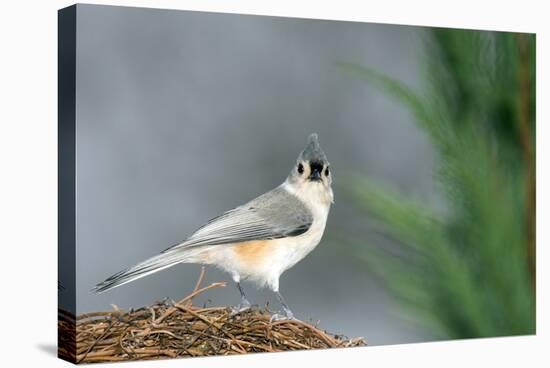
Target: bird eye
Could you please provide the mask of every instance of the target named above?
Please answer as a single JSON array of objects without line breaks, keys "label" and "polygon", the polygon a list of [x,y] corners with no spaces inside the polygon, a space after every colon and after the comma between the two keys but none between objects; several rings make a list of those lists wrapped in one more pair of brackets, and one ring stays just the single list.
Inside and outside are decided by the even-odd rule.
[{"label": "bird eye", "polygon": [[301,174],[304,172],[304,168],[301,162],[298,166],[297,169],[300,175]]},{"label": "bird eye", "polygon": [[328,166],[325,170],[325,176],[329,176],[330,172],[329,173],[329,169]]}]

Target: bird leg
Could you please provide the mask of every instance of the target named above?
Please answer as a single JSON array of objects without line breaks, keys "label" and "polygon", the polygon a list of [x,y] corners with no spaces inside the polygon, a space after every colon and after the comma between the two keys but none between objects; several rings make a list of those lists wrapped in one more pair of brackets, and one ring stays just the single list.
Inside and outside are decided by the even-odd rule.
[{"label": "bird leg", "polygon": [[283,309],[284,313],[285,314],[273,314],[270,320],[272,323],[272,321],[283,320],[291,320],[295,319],[293,313],[287,305],[285,300],[279,291],[275,291],[275,293]]},{"label": "bird leg", "polygon": [[229,315],[233,316],[238,314],[251,308],[251,303],[247,300],[244,292],[240,284],[240,282],[236,282],[236,285],[240,293],[241,297],[241,301],[238,305],[231,308],[231,314]]}]

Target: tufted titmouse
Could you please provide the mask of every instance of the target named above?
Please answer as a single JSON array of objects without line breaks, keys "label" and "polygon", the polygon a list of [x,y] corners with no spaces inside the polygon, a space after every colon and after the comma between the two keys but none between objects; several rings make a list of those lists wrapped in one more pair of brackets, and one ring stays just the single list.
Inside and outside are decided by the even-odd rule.
[{"label": "tufted titmouse", "polygon": [[233,309],[234,314],[250,308],[250,303],[245,296],[239,281],[247,279],[254,282],[260,287],[268,287],[275,293],[283,308],[284,315],[274,315],[273,319],[294,318],[292,313],[279,291],[279,278],[282,273],[296,264],[318,245],[323,234],[331,203],[333,202],[332,177],[327,159],[318,142],[317,134],[311,134],[305,148],[300,154],[293,168],[283,184],[272,190],[211,220],[199,229],[186,240],[165,250],[161,253],[110,277],[95,286],[94,291],[98,293],[108,290],[180,263],[193,263],[213,265],[231,274],[241,295],[241,303]]}]

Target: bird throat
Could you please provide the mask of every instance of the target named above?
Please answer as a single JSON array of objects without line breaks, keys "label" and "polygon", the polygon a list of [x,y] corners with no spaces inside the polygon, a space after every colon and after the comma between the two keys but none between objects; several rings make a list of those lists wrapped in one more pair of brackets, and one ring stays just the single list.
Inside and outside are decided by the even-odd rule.
[{"label": "bird throat", "polygon": [[319,207],[317,206],[327,207],[334,202],[334,198],[332,188],[326,186],[323,182],[309,181],[298,183],[289,183],[288,181],[284,183],[284,188],[299,198],[302,202],[311,207]]}]

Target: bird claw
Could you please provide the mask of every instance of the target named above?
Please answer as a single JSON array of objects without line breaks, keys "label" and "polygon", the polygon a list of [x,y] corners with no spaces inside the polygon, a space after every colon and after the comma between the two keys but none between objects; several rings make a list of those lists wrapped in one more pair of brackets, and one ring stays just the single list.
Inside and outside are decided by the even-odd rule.
[{"label": "bird claw", "polygon": [[270,323],[276,321],[292,320],[296,320],[292,312],[289,311],[284,314],[280,314],[276,313],[272,315],[270,319]]},{"label": "bird claw", "polygon": [[230,317],[234,316],[250,309],[251,307],[251,305],[249,301],[245,299],[241,301],[241,303],[236,306],[231,307]]}]

